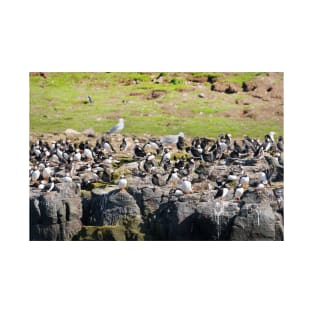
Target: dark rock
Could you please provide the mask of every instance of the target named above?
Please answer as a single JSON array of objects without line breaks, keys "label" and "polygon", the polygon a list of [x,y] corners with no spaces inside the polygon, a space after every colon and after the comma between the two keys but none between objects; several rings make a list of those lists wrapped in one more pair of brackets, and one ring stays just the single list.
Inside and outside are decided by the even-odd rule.
[{"label": "dark rock", "polygon": [[[143,239],[144,234],[141,233],[141,228],[142,220],[139,208],[133,196],[126,191],[121,193],[119,189],[109,190],[104,189],[104,190],[96,192],[92,190],[92,197],[84,209],[84,214],[86,222],[86,226],[97,226],[100,232],[97,236],[101,236],[102,240],[128,240]],[[84,232],[79,234],[78,238],[82,240],[92,240],[93,237],[90,234],[85,236]],[[112,231],[114,231],[115,236],[112,235]],[[103,228],[102,226],[108,226]]]},{"label": "dark rock", "polygon": [[249,240],[283,240],[283,227],[282,218],[277,218],[278,215],[273,210],[270,204],[273,194],[269,193],[259,197],[256,192],[246,192],[242,199],[243,205],[240,210],[240,214],[234,218],[230,235],[230,240],[238,240],[242,241]]},{"label": "dark rock", "polygon": [[216,82],[211,85],[211,89],[212,91],[223,92],[228,94],[237,93],[239,90],[238,86],[236,84],[221,82]]},{"label": "dark rock", "polygon": [[87,128],[89,129],[85,129],[82,133],[84,135],[88,137],[96,137],[95,131],[91,128]]},{"label": "dark rock", "polygon": [[161,204],[159,209],[155,212],[151,220],[151,235],[154,240],[228,240],[229,236],[231,221],[233,217],[237,214],[238,208],[236,204],[226,204],[222,211],[220,202],[201,202],[191,197],[184,197],[181,199],[167,202]]},{"label": "dark rock", "polygon": [[153,90],[150,97],[148,98],[153,99],[160,98],[165,96],[166,94],[166,92],[161,90]]},{"label": "dark rock", "polygon": [[71,240],[79,231],[81,227],[82,208],[79,189],[75,183],[62,183],[56,185],[56,191],[45,193],[35,191],[30,193],[30,240]]}]

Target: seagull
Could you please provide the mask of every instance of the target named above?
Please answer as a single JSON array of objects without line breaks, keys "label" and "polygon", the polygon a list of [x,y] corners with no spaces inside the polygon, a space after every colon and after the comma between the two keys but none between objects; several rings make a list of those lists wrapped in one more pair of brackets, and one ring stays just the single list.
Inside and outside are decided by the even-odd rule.
[{"label": "seagull", "polygon": [[162,142],[160,143],[169,144],[176,144],[178,142],[178,138],[180,137],[184,138],[184,134],[185,133],[181,132],[177,135],[169,135],[161,137],[160,141]]},{"label": "seagull", "polygon": [[93,103],[93,101],[90,95],[87,96],[88,100],[89,103]]},{"label": "seagull", "polygon": [[125,189],[127,185],[127,181],[125,175],[121,175],[119,180],[118,182],[118,186],[120,190],[120,192],[124,192],[126,191]]},{"label": "seagull", "polygon": [[114,126],[108,131],[108,134],[111,134],[119,132],[124,128],[124,119],[122,118],[120,118],[118,123]]}]

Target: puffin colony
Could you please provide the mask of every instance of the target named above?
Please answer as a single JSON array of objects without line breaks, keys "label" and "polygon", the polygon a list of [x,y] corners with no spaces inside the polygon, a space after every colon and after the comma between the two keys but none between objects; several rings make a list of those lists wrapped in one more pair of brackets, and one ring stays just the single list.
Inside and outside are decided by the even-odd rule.
[{"label": "puffin colony", "polygon": [[[275,140],[275,133],[271,132],[265,135],[263,140],[246,136],[239,140],[233,140],[231,134],[221,134],[216,138],[198,137],[186,139],[183,132],[176,135],[169,135],[158,138],[143,138],[128,137],[117,134],[123,130],[125,121],[121,118],[116,125],[99,137],[93,145],[87,140],[74,142],[68,138],[48,142],[40,139],[30,143],[29,160],[29,183],[31,189],[37,189],[41,192],[48,192],[55,191],[55,184],[62,182],[75,182],[79,188],[84,189],[94,183],[106,183],[115,186],[121,192],[127,192],[127,188],[131,183],[133,177],[139,177],[150,185],[171,187],[171,192],[178,196],[189,197],[194,193],[208,189],[216,191],[214,198],[218,201],[222,201],[226,198],[231,201],[240,201],[245,191],[252,188],[260,195],[270,189],[274,181],[283,181],[283,156],[284,148],[282,135]],[[225,166],[228,174],[212,178],[212,173],[217,166]],[[246,166],[254,166],[253,183],[245,169]],[[120,171],[126,163],[132,163],[137,165],[126,172]]]}]

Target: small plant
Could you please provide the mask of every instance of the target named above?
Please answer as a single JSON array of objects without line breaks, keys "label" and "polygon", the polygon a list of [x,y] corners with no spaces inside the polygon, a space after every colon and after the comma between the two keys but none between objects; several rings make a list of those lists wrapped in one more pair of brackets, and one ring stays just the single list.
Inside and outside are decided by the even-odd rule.
[{"label": "small plant", "polygon": [[184,84],[184,80],[182,79],[177,78],[173,78],[170,82],[171,84],[176,85]]}]

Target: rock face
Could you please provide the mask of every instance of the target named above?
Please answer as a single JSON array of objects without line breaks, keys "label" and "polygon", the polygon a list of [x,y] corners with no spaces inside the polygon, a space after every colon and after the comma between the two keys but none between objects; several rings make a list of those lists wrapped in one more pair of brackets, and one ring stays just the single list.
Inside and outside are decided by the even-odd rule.
[{"label": "rock face", "polygon": [[56,185],[57,190],[49,193],[44,193],[37,191],[32,191],[30,195],[30,240],[71,240],[72,238],[81,228],[82,207],[79,189],[75,183],[61,183]]},{"label": "rock face", "polygon": [[283,223],[282,216],[274,211],[277,207],[277,201],[274,199],[272,194],[267,195],[260,197],[255,193],[248,193],[243,198],[244,203],[240,211],[239,215],[235,217],[231,227],[230,240],[283,240]]},{"label": "rock face", "polygon": [[159,186],[153,185],[150,175],[138,175],[138,163],[127,163],[121,166],[122,172],[127,173],[129,186],[126,191],[120,192],[116,185],[108,183],[92,187],[90,191],[79,189],[77,183],[64,183],[56,184],[56,191],[48,193],[31,188],[30,199],[30,240],[37,240],[207,240],[283,240],[283,222],[284,198],[283,187],[275,188],[265,188],[259,195],[255,188],[258,183],[258,172],[252,172],[256,165],[245,161],[244,166],[250,177],[250,186],[244,193],[240,201],[234,200],[233,194],[235,186],[230,184],[230,190],[223,201],[214,198],[216,192],[212,185],[216,178],[228,175],[228,165],[217,165],[201,169],[212,183],[203,185],[201,181],[197,182],[197,170],[189,176],[193,181],[194,192],[190,196],[178,195],[169,185]]},{"label": "rock face", "polygon": [[84,225],[87,225],[82,230],[78,236],[78,240],[140,240],[144,238],[140,228],[142,221],[140,210],[134,198],[127,192],[121,192],[116,188],[108,191],[104,190],[93,190],[91,200],[84,206]]},{"label": "rock face", "polygon": [[268,189],[263,195],[259,195],[254,191],[247,191],[241,201],[225,200],[224,202],[213,200],[210,192],[199,194],[194,194],[190,197],[173,195],[170,191],[159,187],[143,187],[139,186],[130,188],[124,193],[114,190],[93,195],[88,208],[88,226],[83,229],[80,235],[81,240],[178,240],[283,240],[283,216],[279,213],[280,208],[274,194]]}]

